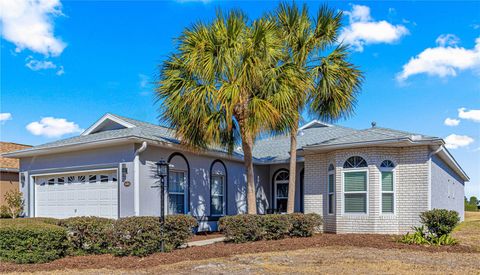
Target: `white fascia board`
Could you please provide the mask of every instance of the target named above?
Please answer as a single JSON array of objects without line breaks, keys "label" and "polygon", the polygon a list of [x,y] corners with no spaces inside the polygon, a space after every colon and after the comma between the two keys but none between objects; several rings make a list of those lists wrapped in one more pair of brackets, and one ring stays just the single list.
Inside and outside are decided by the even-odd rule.
[{"label": "white fascia board", "polygon": [[107,120],[110,120],[123,126],[127,128],[132,128],[136,126],[119,118],[111,114],[108,113],[103,116],[96,122],[91,126],[81,133],[81,136],[84,136],[89,134],[95,131],[101,124]]},{"label": "white fascia board", "polygon": [[315,124],[323,125],[324,126],[329,127],[333,125],[323,122],[322,122],[318,120],[313,120],[309,122],[303,126],[298,129],[300,131],[308,128]]},{"label": "white fascia board", "polygon": [[46,148],[31,149],[16,151],[11,153],[1,154],[5,157],[17,158],[30,157],[49,154],[58,153],[69,152],[79,150],[91,149],[114,145],[118,145],[123,144],[132,143],[132,139],[135,139],[135,137],[124,137],[120,138],[110,139],[92,142],[87,142],[71,144],[62,146]]}]

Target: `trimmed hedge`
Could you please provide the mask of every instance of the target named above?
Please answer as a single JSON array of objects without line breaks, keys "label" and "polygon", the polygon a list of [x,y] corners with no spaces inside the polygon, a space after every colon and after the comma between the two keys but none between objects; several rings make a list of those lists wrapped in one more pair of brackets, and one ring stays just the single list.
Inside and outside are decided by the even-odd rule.
[{"label": "trimmed hedge", "polygon": [[261,240],[266,240],[281,239],[288,236],[295,237],[307,237],[313,235],[323,223],[321,216],[317,214],[307,214],[296,213],[292,214],[280,214],[258,215],[251,215],[245,214],[233,216],[228,216],[222,217],[219,221],[219,230],[223,232],[227,241],[238,243]]},{"label": "trimmed hedge", "polygon": [[49,218],[29,218],[0,220],[0,260],[11,261],[18,263],[43,263],[69,255],[111,253],[118,256],[132,255],[137,256],[145,256],[160,251],[161,241],[165,240],[167,251],[177,248],[186,242],[193,234],[193,228],[198,225],[196,219],[187,215],[166,216],[165,227],[165,235],[161,233],[159,217],[130,217],[117,220],[95,217],[78,217],[61,220]]},{"label": "trimmed hedge", "polygon": [[263,230],[262,225],[260,222],[261,219],[259,215],[254,215],[244,214],[242,215],[230,216],[226,216],[219,219],[218,226],[219,230],[222,231],[225,236],[227,241],[232,241],[236,243],[241,243],[251,241],[256,241],[261,239]]},{"label": "trimmed hedge", "polygon": [[71,248],[70,254],[103,254],[109,252],[112,244],[111,238],[115,220],[106,218],[94,217],[74,217],[58,221],[58,225],[66,228],[68,233],[67,237],[69,241]]},{"label": "trimmed hedge", "polygon": [[165,251],[170,251],[185,243],[193,234],[193,228],[198,225],[196,219],[187,215],[175,215],[173,216],[167,216],[165,222],[165,232],[163,235],[160,226],[160,222],[158,217],[131,217],[120,219],[115,222],[113,233],[113,254],[119,256],[124,256],[128,255],[137,256],[144,256],[161,251],[161,242],[165,239]]},{"label": "trimmed hedge", "polygon": [[65,229],[59,226],[45,223],[39,220],[31,219],[17,219],[13,220],[4,220],[0,221],[0,260],[11,261],[18,263],[41,263],[51,261],[65,256],[67,251],[68,246],[67,233]]}]

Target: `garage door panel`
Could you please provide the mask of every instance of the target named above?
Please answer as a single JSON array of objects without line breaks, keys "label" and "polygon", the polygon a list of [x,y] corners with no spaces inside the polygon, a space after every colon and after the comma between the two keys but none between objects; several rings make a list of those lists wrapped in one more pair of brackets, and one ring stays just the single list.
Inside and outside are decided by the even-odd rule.
[{"label": "garage door panel", "polygon": [[78,216],[96,216],[112,218],[117,218],[118,214],[118,187],[116,171],[111,170],[92,173],[81,173],[66,175],[36,177],[35,194],[36,216],[41,217],[49,217],[62,218]]}]

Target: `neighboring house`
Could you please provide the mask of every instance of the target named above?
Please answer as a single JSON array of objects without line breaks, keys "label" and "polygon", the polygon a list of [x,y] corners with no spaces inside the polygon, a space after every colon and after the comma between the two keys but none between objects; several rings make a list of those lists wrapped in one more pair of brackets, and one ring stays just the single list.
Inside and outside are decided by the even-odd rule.
[{"label": "neighboring house", "polygon": [[[5,204],[4,197],[7,192],[11,190],[19,190],[19,163],[18,159],[12,158],[6,158],[0,155],[0,206]],[[32,146],[20,144],[8,142],[0,142],[0,154],[29,148]]]},{"label": "neighboring house", "polygon": [[[111,114],[107,114],[78,136],[7,154],[20,159],[20,172],[25,181],[21,184],[26,202],[26,216],[64,217],[90,215],[114,218],[129,216],[160,215],[160,198],[155,163],[162,158],[170,163],[169,182],[165,204],[169,214],[188,213],[200,220],[200,230],[215,230],[218,218],[224,215],[232,215],[246,212],[246,177],[240,149],[231,155],[217,149],[201,152],[190,151],[180,144],[171,129]],[[443,208],[457,210],[463,219],[464,184],[469,178],[444,146],[444,141],[439,138],[377,127],[359,130],[313,121],[298,129],[298,142],[297,186],[295,202],[295,212],[318,213],[324,217],[324,231],[340,233],[354,232],[377,233],[404,233],[419,223],[419,213],[434,208]],[[258,213],[285,212],[288,193],[289,136],[277,136],[255,142],[254,165]]]}]

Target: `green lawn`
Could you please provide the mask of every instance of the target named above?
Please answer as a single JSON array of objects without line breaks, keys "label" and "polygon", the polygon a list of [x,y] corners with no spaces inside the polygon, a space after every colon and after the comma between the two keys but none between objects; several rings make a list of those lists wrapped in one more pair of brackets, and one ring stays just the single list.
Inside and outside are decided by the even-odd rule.
[{"label": "green lawn", "polygon": [[480,253],[480,212],[465,212],[465,221],[460,224],[454,231],[453,236],[462,244],[469,245],[476,248]]}]

